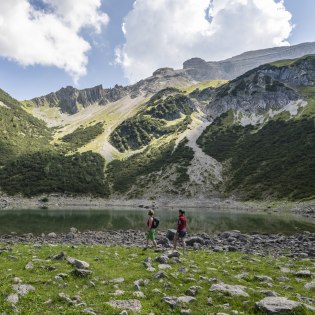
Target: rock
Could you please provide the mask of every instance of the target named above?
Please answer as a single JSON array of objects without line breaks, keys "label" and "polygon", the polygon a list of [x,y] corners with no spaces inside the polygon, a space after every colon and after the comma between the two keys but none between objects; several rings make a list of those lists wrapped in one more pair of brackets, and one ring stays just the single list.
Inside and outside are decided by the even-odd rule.
[{"label": "rock", "polygon": [[9,295],[6,300],[8,303],[14,304],[18,303],[19,299],[19,298],[18,294],[14,293],[13,293]]},{"label": "rock", "polygon": [[68,263],[69,263],[79,269],[89,269],[89,263],[70,257],[67,258]]},{"label": "rock", "polygon": [[304,285],[304,288],[309,289],[315,288],[315,279],[314,281],[307,283]]},{"label": "rock", "polygon": [[197,301],[195,300],[197,299],[191,296],[182,296],[178,297],[178,302],[186,304],[192,303],[193,301]]},{"label": "rock", "polygon": [[219,284],[213,284],[210,289],[209,291],[217,291],[226,293],[230,295],[234,295],[239,296],[249,297],[249,295],[244,291],[242,290],[246,287],[238,285],[230,285],[222,283],[217,283]]},{"label": "rock", "polygon": [[48,236],[46,237],[51,238],[57,238],[57,234],[54,232],[52,232],[46,235]]},{"label": "rock", "polygon": [[33,263],[32,262],[28,262],[26,266],[25,267],[26,270],[29,270],[34,268]]},{"label": "rock", "polygon": [[188,296],[193,296],[193,297],[197,295],[198,290],[202,288],[199,286],[193,286],[191,287],[184,293]]},{"label": "rock", "polygon": [[163,301],[173,308],[174,307],[177,305],[178,301],[177,297],[173,296],[167,296],[169,297],[165,297],[161,300]]},{"label": "rock", "polygon": [[89,270],[76,268],[76,269],[71,272],[74,276],[81,277],[87,277],[92,274],[92,271]]},{"label": "rock", "polygon": [[71,227],[70,229],[70,233],[76,234],[77,232],[78,234],[78,229],[74,227]]},{"label": "rock", "polygon": [[160,255],[162,256],[158,256],[155,260],[161,263],[162,264],[166,264],[168,262],[169,258],[165,255]]},{"label": "rock", "polygon": [[84,315],[85,314],[96,315],[98,314],[91,308],[87,308],[83,310]]},{"label": "rock", "polygon": [[279,295],[278,293],[271,291],[266,290],[263,290],[259,291],[260,293],[265,295],[269,297],[278,297]]},{"label": "rock", "polygon": [[300,270],[296,272],[295,275],[295,276],[302,277],[311,277],[312,275],[310,270]]},{"label": "rock", "polygon": [[180,314],[191,314],[191,310],[189,309],[182,309],[180,312]]},{"label": "rock", "polygon": [[160,264],[159,263],[158,268],[162,270],[171,269],[172,267],[168,264]]},{"label": "rock", "polygon": [[171,259],[172,258],[179,258],[181,254],[176,250],[171,251],[173,250],[169,251],[168,251],[164,253],[167,257]]},{"label": "rock", "polygon": [[126,292],[122,290],[117,290],[112,294],[116,296],[122,295]]},{"label": "rock", "polygon": [[23,296],[24,296],[29,292],[35,291],[35,288],[33,286],[26,284],[16,284],[12,286],[13,290],[15,290],[16,291],[18,295]]},{"label": "rock", "polygon": [[146,297],[143,292],[139,291],[137,291],[133,293],[133,296],[139,298],[146,298]]},{"label": "rock", "polygon": [[200,237],[196,236],[195,236],[193,237],[192,237],[186,240],[186,245],[191,246],[193,246],[194,243],[198,243],[203,245],[204,243],[204,239]]},{"label": "rock", "polygon": [[128,300],[110,300],[110,301],[106,303],[114,308],[117,308],[123,310],[128,310],[132,312],[137,313],[141,312],[142,306],[140,301],[135,299],[132,299]]},{"label": "rock", "polygon": [[14,277],[12,281],[15,285],[16,284],[23,282],[22,281],[20,278],[16,277]]},{"label": "rock", "polygon": [[169,229],[166,234],[166,238],[167,238],[171,241],[173,240],[177,231],[174,229]]},{"label": "rock", "polygon": [[122,278],[118,278],[111,280],[111,282],[116,283],[122,283],[126,280],[125,279],[121,277]]},{"label": "rock", "polygon": [[167,274],[163,271],[158,271],[157,273],[153,275],[154,278],[159,279],[167,277]]},{"label": "rock", "polygon": [[62,252],[54,256],[53,257],[52,259],[55,260],[65,260],[66,258],[66,256],[64,252]]},{"label": "rock", "polygon": [[285,297],[267,297],[258,302],[256,302],[256,307],[261,310],[265,311],[269,314],[283,314],[288,313],[302,306],[302,304],[298,302],[290,300],[289,300]]}]

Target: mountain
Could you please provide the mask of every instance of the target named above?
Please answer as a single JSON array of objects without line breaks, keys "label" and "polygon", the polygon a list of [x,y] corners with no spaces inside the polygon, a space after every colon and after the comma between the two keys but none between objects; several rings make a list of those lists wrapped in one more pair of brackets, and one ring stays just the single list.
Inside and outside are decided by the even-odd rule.
[{"label": "mountain", "polygon": [[[24,151],[5,160],[0,171],[1,189],[9,194],[20,193],[31,195],[55,192],[59,193],[95,195],[114,198],[139,198],[157,199],[163,196],[179,196],[205,198],[234,196],[243,199],[280,199],[301,200],[315,198],[315,55],[308,55],[300,58],[280,60],[256,67],[231,80],[210,80],[198,82],[188,77],[186,72],[166,68],[158,69],[151,77],[127,87],[116,86],[112,89],[104,89],[100,86],[91,89],[79,90],[69,87],[22,104],[14,100],[21,123],[32,119],[41,125],[36,132],[36,141],[45,141],[45,145],[33,145],[34,150],[26,145]],[[19,131],[12,130],[9,139],[21,136]],[[33,116],[41,118],[48,122],[48,127]],[[262,53],[251,53],[255,58]],[[3,111],[8,106],[3,102]]]},{"label": "mountain", "polygon": [[207,62],[200,58],[193,58],[188,60],[183,63],[183,69],[179,70],[175,70],[171,68],[162,68],[155,71],[152,76],[140,81],[133,85],[123,87],[116,84],[113,88],[104,89],[101,85],[81,90],[68,86],[57,91],[44,96],[33,98],[29,104],[35,105],[36,109],[33,114],[41,118],[46,118],[46,113],[40,109],[45,108],[58,108],[60,112],[72,115],[93,104],[104,105],[120,100],[127,96],[133,99],[140,96],[149,97],[164,88],[170,87],[181,88],[188,87],[199,82],[210,80],[231,80],[243,74],[249,70],[264,64],[279,60],[298,58],[310,54],[315,54],[315,43],[311,42],[290,46],[278,47],[247,52],[222,61],[215,62],[211,61]]},{"label": "mountain", "polygon": [[232,80],[250,70],[264,64],[280,60],[298,58],[310,54],[315,54],[315,43],[313,42],[289,46],[285,46],[246,52],[228,59],[221,61],[211,61],[207,62],[200,58],[193,58],[184,62],[183,69],[186,72],[187,76],[196,81],[201,81],[218,79],[225,80]]}]

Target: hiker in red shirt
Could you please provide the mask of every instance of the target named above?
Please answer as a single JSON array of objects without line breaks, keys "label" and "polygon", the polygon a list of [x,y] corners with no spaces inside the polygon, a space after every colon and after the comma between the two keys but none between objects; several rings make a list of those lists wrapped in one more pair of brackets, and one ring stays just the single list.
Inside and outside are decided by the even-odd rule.
[{"label": "hiker in red shirt", "polygon": [[184,211],[180,209],[179,211],[179,215],[177,225],[177,231],[174,238],[174,249],[176,249],[177,243],[177,242],[180,238],[181,242],[182,240],[184,252],[186,247],[185,240],[186,232],[187,220],[185,216],[185,211]]}]

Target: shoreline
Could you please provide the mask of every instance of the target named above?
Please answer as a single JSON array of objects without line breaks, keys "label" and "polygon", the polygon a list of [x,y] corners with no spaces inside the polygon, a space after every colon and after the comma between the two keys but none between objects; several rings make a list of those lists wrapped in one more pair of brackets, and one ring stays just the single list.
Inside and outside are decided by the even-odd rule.
[{"label": "shoreline", "polygon": [[94,210],[111,209],[115,210],[132,209],[163,208],[178,209],[182,208],[186,210],[190,208],[202,208],[219,210],[263,212],[277,212],[294,214],[312,219],[315,219],[315,200],[299,202],[279,201],[241,201],[229,198],[191,198],[171,196],[163,197],[155,200],[145,199],[128,199],[120,198],[110,199],[98,198],[86,196],[80,196],[72,197],[61,195],[44,195],[28,198],[21,196],[10,196],[2,194],[0,197],[0,210],[28,210],[33,209],[70,210]]}]

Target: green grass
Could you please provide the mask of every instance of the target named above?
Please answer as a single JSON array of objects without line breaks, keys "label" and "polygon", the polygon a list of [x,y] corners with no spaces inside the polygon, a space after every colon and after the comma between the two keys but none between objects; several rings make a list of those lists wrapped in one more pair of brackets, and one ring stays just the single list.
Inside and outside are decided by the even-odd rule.
[{"label": "green grass", "polygon": [[91,126],[85,127],[80,127],[78,128],[73,132],[62,137],[61,139],[62,141],[70,144],[71,148],[75,149],[83,146],[87,144],[101,134],[102,134],[103,130],[103,124],[100,122]]},{"label": "green grass", "polygon": [[191,93],[192,92],[197,89],[202,90],[206,88],[212,87],[210,88],[216,88],[228,82],[227,80],[208,80],[196,84],[189,87],[186,87],[183,92],[187,94]]},{"label": "green grass", "polygon": [[[161,145],[157,147],[155,146],[150,146],[140,153],[134,155],[124,160],[115,160],[108,164],[107,171],[107,178],[114,192],[126,193],[131,189],[133,185],[137,184],[140,189],[148,184],[143,177],[150,177],[150,174],[158,172],[164,173],[168,167],[174,164],[177,166],[177,174],[173,184],[179,188],[184,183],[188,181],[189,177],[186,172],[191,160],[193,159],[194,154],[192,149],[186,146],[187,140],[183,140],[173,152],[175,142],[173,141]],[[152,180],[160,179],[160,175],[156,178]],[[132,198],[137,196],[128,196]]]},{"label": "green grass", "polygon": [[[186,290],[192,286],[197,285],[201,287],[196,296],[196,302],[181,308],[190,308],[193,314],[203,315],[221,312],[229,312],[233,310],[247,314],[266,314],[257,310],[254,304],[265,297],[260,290],[271,290],[292,300],[298,301],[297,294],[306,297],[313,297],[315,291],[305,289],[303,285],[311,279],[298,278],[292,273],[282,273],[280,267],[289,267],[293,272],[304,269],[309,269],[314,272],[314,266],[311,259],[297,259],[265,257],[260,257],[238,253],[216,253],[209,251],[190,251],[181,256],[182,262],[169,261],[172,269],[165,271],[168,277],[161,279],[155,279],[152,272],[147,271],[143,265],[145,258],[149,256],[154,260],[158,255],[151,250],[144,252],[139,248],[133,247],[128,248],[116,246],[112,247],[97,245],[84,246],[50,245],[35,246],[31,245],[13,245],[11,251],[0,254],[0,266],[2,271],[0,277],[0,312],[12,313],[11,305],[6,301],[6,297],[13,292],[12,285],[14,277],[20,278],[24,284],[34,285],[35,291],[23,296],[17,304],[20,313],[36,315],[43,314],[51,315],[56,314],[84,314],[82,309],[90,307],[98,314],[105,314],[118,315],[121,311],[109,306],[105,303],[112,299],[128,300],[134,298],[134,281],[141,279],[150,281],[147,285],[140,287],[146,298],[139,298],[142,305],[141,315],[153,312],[157,315],[168,314],[180,314],[181,307],[170,308],[166,303],[162,301],[163,295],[177,297],[185,294]],[[88,278],[77,278],[70,273],[74,268],[65,261],[55,261],[50,258],[63,251],[69,256],[88,262],[92,273]],[[215,292],[208,292],[213,282],[208,279],[216,279],[230,285],[243,285],[249,297],[233,297]],[[86,306],[72,306],[62,300],[57,295],[62,292],[71,297],[79,295]],[[266,275],[273,279],[271,287],[267,283],[255,280],[254,275]],[[26,264],[34,259],[41,259],[33,262],[34,268],[29,270],[25,269]],[[303,308],[294,314],[309,315],[313,313]],[[63,272],[68,275],[64,280],[56,280],[55,276]],[[112,295],[117,289],[125,291],[123,295],[117,296]],[[115,285],[113,279],[124,278],[123,282]],[[284,276],[288,278],[284,283],[276,279]],[[212,305],[207,305],[208,297],[212,297]],[[152,266],[158,270],[158,263],[153,261]],[[226,311],[223,305],[229,303],[230,309]],[[179,268],[185,268],[187,273],[180,272]],[[244,278],[236,278],[239,274],[244,274]],[[254,261],[247,260],[254,257]],[[45,304],[49,299],[50,303]]]}]

